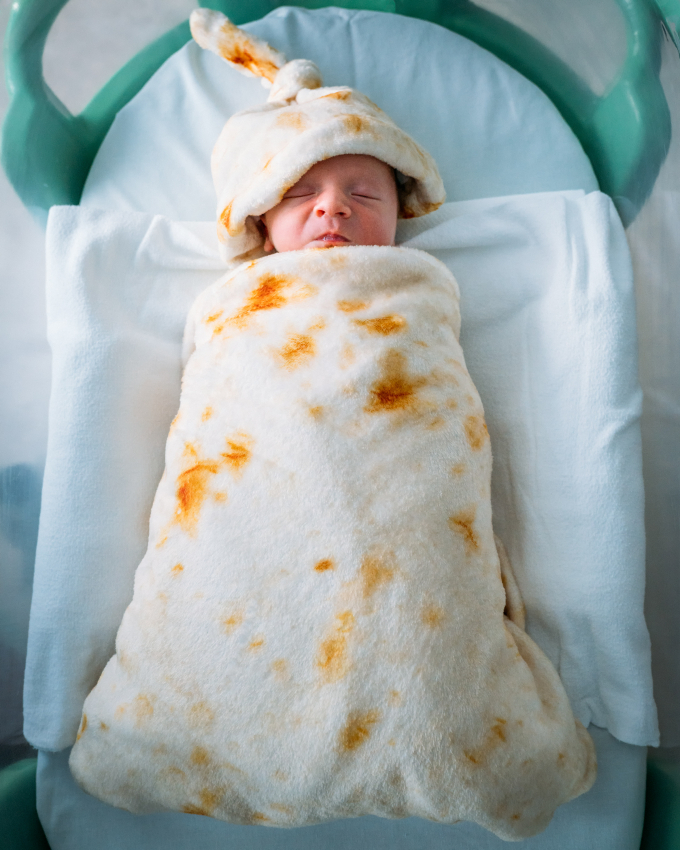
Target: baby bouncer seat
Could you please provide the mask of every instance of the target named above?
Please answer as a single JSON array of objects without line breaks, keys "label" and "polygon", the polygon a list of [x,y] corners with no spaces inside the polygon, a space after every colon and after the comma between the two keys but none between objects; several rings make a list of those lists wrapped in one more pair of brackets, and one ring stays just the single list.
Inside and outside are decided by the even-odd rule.
[{"label": "baby bouncer seat", "polygon": [[[669,144],[668,108],[657,76],[661,44],[660,13],[649,3],[625,4],[630,50],[618,83],[602,98],[595,97],[570,69],[533,38],[503,17],[471,4],[401,4],[393,9],[381,3],[377,9],[428,20],[469,37],[498,55],[544,89],[569,122],[588,155],[601,189],[613,197],[624,223],[632,225],[651,193]],[[171,32],[117,76],[80,117],[73,119],[41,91],[35,80],[35,48],[12,58],[15,85],[24,90],[10,113],[4,139],[4,162],[25,203],[39,214],[54,204],[77,203],[88,171],[90,176],[83,201],[95,207],[126,206],[143,211],[160,212],[177,219],[208,219],[212,213],[198,202],[189,181],[168,191],[146,187],[138,192],[139,174],[121,171],[121,151],[131,138],[124,121],[134,121],[122,112],[117,137],[110,135],[91,170],[92,159],[117,110],[141,85],[166,56],[174,52],[187,38],[186,26]],[[513,149],[511,158],[491,157],[493,169],[478,161],[450,160],[434,138],[425,141],[439,161],[452,201],[555,190],[593,190],[598,187],[587,161],[569,140],[560,143],[558,155],[531,162],[531,169],[518,162],[523,152]],[[39,44],[59,6],[44,18],[36,12],[40,4],[23,4],[15,14],[15,33],[20,39],[32,34]],[[436,844],[442,837],[418,832],[411,824],[390,823],[389,841],[396,847],[400,837],[416,846],[487,846],[461,843]],[[57,756],[44,756],[42,788],[69,778]],[[322,831],[314,838],[322,846],[343,846],[353,838],[341,824],[338,832]],[[254,19],[270,10],[239,5],[224,9],[237,24]],[[258,837],[256,828],[235,838],[238,846],[279,846],[256,842],[272,841],[271,834]],[[267,26],[293,30],[305,20],[284,11]],[[31,735],[46,749],[60,750],[58,734],[51,742],[32,731]],[[552,140],[553,118],[544,113],[540,131]],[[429,44],[414,20],[409,33],[420,46]],[[214,138],[207,123],[199,128],[208,152]],[[385,834],[368,832],[355,841],[386,840]],[[651,778],[663,783],[667,774],[660,768]],[[105,173],[114,167],[116,178],[106,183]],[[181,195],[192,197],[184,206],[174,200]],[[161,834],[176,827],[158,825]],[[136,120],[144,119],[146,108],[140,109]],[[523,151],[529,161],[536,151]],[[379,75],[379,61],[374,63],[373,72]],[[337,15],[324,21],[337,23]],[[178,157],[188,157],[185,148]],[[100,812],[103,824],[108,816]]]}]

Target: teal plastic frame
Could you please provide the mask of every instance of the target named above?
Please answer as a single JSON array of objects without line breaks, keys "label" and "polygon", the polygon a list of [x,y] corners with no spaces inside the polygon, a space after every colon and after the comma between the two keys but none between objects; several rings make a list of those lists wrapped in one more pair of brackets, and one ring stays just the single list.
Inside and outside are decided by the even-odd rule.
[{"label": "teal plastic frame", "polygon": [[[595,95],[570,67],[521,29],[465,0],[335,0],[334,5],[397,13],[430,21],[467,37],[486,48],[538,85],[553,101],[579,139],[592,164],[602,190],[613,198],[625,223],[632,221],[651,191],[669,147],[671,131],[669,110],[659,78],[661,40],[666,32],[678,43],[675,25],[680,21],[680,0],[616,0],[624,16],[627,36],[627,57],[614,82],[601,98]],[[14,0],[5,42],[6,77],[11,99],[2,132],[2,164],[19,197],[39,220],[53,204],[78,204],[93,159],[118,110],[136,94],[161,64],[191,37],[187,21],[149,45],[117,72],[79,115],[72,115],[45,83],[42,73],[42,55],[49,30],[66,0]],[[221,10],[238,24],[257,19],[283,3],[273,0],[210,0],[199,5]],[[298,0],[298,5],[311,9],[330,4],[322,0]]]}]

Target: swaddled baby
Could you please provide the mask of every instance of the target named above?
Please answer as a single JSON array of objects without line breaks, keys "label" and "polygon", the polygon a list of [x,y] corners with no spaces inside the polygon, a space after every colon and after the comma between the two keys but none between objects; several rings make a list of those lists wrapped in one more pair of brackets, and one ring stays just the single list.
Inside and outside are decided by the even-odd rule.
[{"label": "swaddled baby", "polygon": [[192,18],[196,38],[274,82],[269,104],[230,118],[213,154],[222,253],[235,268],[196,299],[187,322],[181,403],[166,444],[166,469],[152,508],[148,551],[136,573],[134,597],[121,623],[114,655],[88,699],[70,764],[75,778],[90,794],[137,813],[176,809],[244,824],[295,826],[367,814],[396,818],[415,815],[446,823],[471,819],[509,840],[530,836],[546,827],[556,806],[586,791],[595,779],[594,748],[585,730],[575,721],[556,671],[524,631],[522,607],[506,558],[501,563],[492,531],[490,494],[491,452],[483,411],[458,342],[460,322],[458,286],[447,268],[424,252],[393,247],[397,216],[421,215],[443,202],[442,182],[430,157],[365,97],[349,89],[324,89],[312,63],[289,62],[213,13],[203,10]]}]

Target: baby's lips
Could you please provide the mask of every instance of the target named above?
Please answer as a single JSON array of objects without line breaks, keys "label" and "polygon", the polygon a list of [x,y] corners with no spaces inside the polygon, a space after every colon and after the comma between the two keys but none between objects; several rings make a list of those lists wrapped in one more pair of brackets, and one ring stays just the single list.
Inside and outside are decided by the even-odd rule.
[{"label": "baby's lips", "polygon": [[338,233],[325,233],[320,236],[316,237],[315,241],[336,241],[346,243],[348,243],[352,240]]}]

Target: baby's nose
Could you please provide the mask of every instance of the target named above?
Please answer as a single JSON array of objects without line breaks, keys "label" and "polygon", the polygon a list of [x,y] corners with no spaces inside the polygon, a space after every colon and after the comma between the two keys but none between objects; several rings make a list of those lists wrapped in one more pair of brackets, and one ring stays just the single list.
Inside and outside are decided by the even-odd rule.
[{"label": "baby's nose", "polygon": [[315,207],[315,211],[318,217],[322,217],[327,214],[330,217],[336,216],[347,217],[351,214],[351,209],[343,193],[331,190],[321,194],[318,199]]}]

